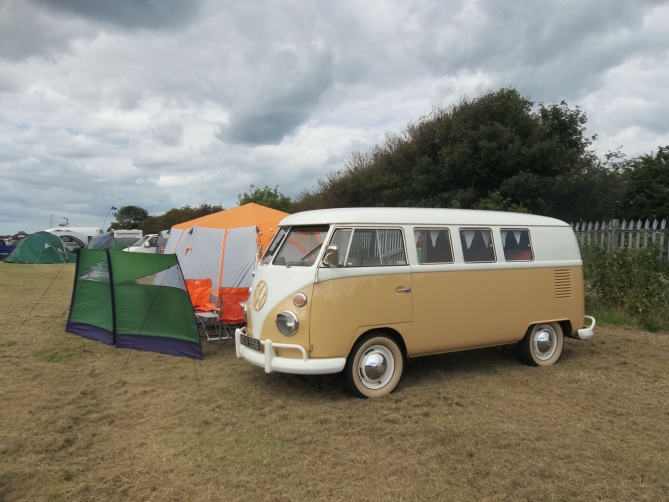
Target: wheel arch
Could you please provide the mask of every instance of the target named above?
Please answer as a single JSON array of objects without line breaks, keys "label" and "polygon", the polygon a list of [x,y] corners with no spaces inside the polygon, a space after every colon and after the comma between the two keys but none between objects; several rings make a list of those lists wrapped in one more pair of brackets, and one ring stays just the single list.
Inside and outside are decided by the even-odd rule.
[{"label": "wheel arch", "polygon": [[349,355],[358,342],[365,336],[373,332],[379,332],[385,334],[395,341],[398,345],[402,353],[405,358],[407,357],[407,350],[406,345],[402,336],[400,332],[390,327],[373,327],[368,329],[367,329],[358,334],[353,342],[349,351]]}]

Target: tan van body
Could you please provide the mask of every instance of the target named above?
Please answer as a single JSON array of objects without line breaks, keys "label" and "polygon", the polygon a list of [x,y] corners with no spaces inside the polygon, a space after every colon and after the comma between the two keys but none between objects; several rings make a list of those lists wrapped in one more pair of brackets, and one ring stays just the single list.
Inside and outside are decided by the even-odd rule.
[{"label": "tan van body", "polygon": [[[548,335],[589,339],[595,322],[584,330],[584,302],[582,264],[577,241],[570,226],[558,220],[526,214],[440,209],[354,208],[297,213],[282,220],[276,239],[286,242],[273,242],[257,268],[247,308],[247,328],[237,331],[237,355],[267,370],[309,374],[342,372],[357,344],[372,332],[388,336],[398,345],[404,356],[410,357],[520,342],[536,325],[548,326]],[[299,244],[307,238],[319,247],[303,264],[281,260],[293,245],[293,255],[313,246]],[[333,267],[329,260],[334,241],[340,243],[337,250],[339,266]],[[288,336],[281,332],[288,317],[293,320],[297,330]],[[438,261],[427,262],[430,252]],[[340,244],[347,235],[347,245]]]}]

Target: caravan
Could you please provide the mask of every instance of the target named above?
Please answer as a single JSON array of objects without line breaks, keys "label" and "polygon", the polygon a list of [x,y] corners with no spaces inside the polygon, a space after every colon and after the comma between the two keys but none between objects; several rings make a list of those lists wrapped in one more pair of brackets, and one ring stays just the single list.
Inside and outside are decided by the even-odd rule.
[{"label": "caravan", "polygon": [[579,248],[571,226],[561,221],[534,215],[485,211],[403,208],[356,208],[310,211],[291,215],[281,221],[279,229],[256,270],[250,299],[246,306],[247,327],[236,330],[236,355],[270,372],[320,374],[343,372],[350,391],[361,397],[378,397],[390,393],[400,380],[406,358],[504,344],[518,344],[520,358],[529,365],[544,366],[555,364],[562,354],[565,335],[583,340],[592,338],[595,318],[584,316],[583,274]]}]

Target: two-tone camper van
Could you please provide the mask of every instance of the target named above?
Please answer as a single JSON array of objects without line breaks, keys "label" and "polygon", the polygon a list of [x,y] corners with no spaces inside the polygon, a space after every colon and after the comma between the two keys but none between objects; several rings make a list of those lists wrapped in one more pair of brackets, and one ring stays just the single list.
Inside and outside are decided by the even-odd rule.
[{"label": "two-tone camper van", "polygon": [[406,358],[504,344],[518,344],[520,358],[529,365],[546,366],[554,364],[562,355],[564,335],[584,340],[592,338],[595,319],[584,315],[582,260],[574,232],[568,224],[552,218],[516,213],[447,209],[391,208],[350,208],[301,212],[284,218],[256,270],[246,311],[247,327],[236,330],[236,355],[270,372],[321,374],[342,372],[351,393],[363,397],[377,397],[390,393],[400,380]]}]

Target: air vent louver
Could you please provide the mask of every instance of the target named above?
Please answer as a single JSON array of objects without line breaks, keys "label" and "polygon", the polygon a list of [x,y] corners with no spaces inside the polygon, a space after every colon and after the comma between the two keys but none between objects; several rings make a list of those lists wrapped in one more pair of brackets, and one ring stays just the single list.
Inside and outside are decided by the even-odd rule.
[{"label": "air vent louver", "polygon": [[572,286],[571,269],[554,269],[555,292],[555,296],[557,299],[572,298]]}]

